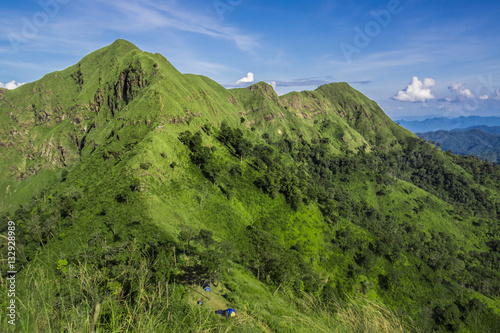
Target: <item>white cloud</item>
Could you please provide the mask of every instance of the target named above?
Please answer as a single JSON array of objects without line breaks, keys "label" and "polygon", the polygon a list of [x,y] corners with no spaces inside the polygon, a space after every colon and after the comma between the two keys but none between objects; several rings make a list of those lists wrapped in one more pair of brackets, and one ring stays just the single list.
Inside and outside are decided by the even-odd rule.
[{"label": "white cloud", "polygon": [[272,81],[271,83],[270,81],[270,84],[276,92],[276,81]]},{"label": "white cloud", "polygon": [[465,84],[453,82],[448,88],[452,93],[458,100],[463,101],[466,99],[471,98],[475,98],[475,95],[464,85]]},{"label": "white cloud", "polygon": [[449,92],[447,97],[440,100],[441,104],[439,108],[447,111],[446,117],[457,116],[470,115],[470,111],[474,111],[478,109],[481,105],[481,101],[485,101],[495,99],[495,97],[485,94],[479,96],[479,88],[476,92],[477,96],[464,84],[463,83],[453,82],[448,87]]},{"label": "white cloud", "polygon": [[10,90],[15,89],[20,86],[26,83],[16,83],[15,80],[13,80],[9,82],[5,84],[4,85],[1,81],[0,84],[0,88],[5,88]]},{"label": "white cloud", "polygon": [[393,99],[401,101],[410,102],[425,102],[429,100],[436,99],[431,90],[431,88],[435,86],[435,80],[431,78],[425,78],[422,83],[416,76],[412,78],[412,82],[403,90],[398,92],[393,98]]},{"label": "white cloud", "polygon": [[236,84],[245,83],[249,83],[254,82],[254,74],[250,72],[249,72],[246,77],[243,78],[237,81]]}]

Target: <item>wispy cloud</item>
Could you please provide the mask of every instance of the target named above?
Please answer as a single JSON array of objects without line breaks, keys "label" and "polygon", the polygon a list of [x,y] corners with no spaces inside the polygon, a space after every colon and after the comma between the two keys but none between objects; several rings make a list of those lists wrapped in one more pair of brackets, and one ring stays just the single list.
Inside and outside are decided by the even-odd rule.
[{"label": "wispy cloud", "polygon": [[355,84],[364,85],[369,84],[373,81],[369,80],[362,80],[360,81],[352,81],[347,83],[351,84]]},{"label": "wispy cloud", "polygon": [[453,97],[453,99],[449,99],[449,101],[455,101],[462,102],[466,99],[476,98],[475,97],[475,96],[471,91],[465,84],[454,82],[448,88]]},{"label": "wispy cloud", "polygon": [[[272,81],[275,87],[300,87],[315,86],[319,86],[330,83],[335,82],[332,76],[326,76],[324,77],[318,77],[304,78],[296,79],[288,81],[274,80]],[[351,84],[355,84],[364,85],[373,82],[369,80],[360,80],[358,81],[351,81],[347,83]]]},{"label": "wispy cloud", "polygon": [[486,95],[486,94],[479,97],[480,100],[485,101],[491,101],[489,102],[496,101],[500,101],[500,89],[498,89],[491,95]]},{"label": "wispy cloud", "polygon": [[190,62],[192,66],[196,71],[197,72],[193,74],[204,73],[206,73],[214,75],[218,75],[222,72],[237,72],[237,70],[228,66],[216,63],[209,62],[197,60],[193,58],[192,58],[191,62]]},{"label": "wispy cloud", "polygon": [[[141,40],[154,39],[158,41],[158,33],[169,38],[180,32],[186,32],[219,40],[232,42],[238,49],[251,54],[255,53],[260,47],[259,37],[255,34],[244,32],[232,25],[220,21],[215,13],[213,15],[199,8],[187,8],[188,3],[173,1],[164,1],[157,3],[147,0],[93,0],[83,3],[71,1],[65,8],[70,14],[61,12],[50,20],[49,24],[40,29],[35,37],[29,39],[29,43],[20,47],[28,47],[46,52],[57,50],[66,54],[88,52],[102,46],[102,42],[109,43],[118,36],[142,34]],[[7,9],[0,17],[3,23],[0,27],[0,41],[11,44],[7,36],[13,32],[19,35],[23,27],[22,17],[31,17],[34,12],[18,12]],[[41,10],[37,7],[29,10]]]},{"label": "wispy cloud", "polygon": [[366,73],[380,73],[386,76],[386,71],[388,70],[412,68],[430,61],[430,55],[420,51],[422,50],[411,48],[413,49],[403,49],[387,51],[369,53],[347,64],[346,64],[344,59],[336,59],[331,56],[324,57],[322,60],[332,68],[331,71],[337,73],[337,77],[352,79],[358,77],[366,77]]},{"label": "wispy cloud", "polygon": [[199,34],[214,38],[233,41],[239,49],[250,53],[254,52],[259,46],[258,38],[254,35],[242,33],[234,27],[222,24],[216,16],[212,17],[211,16],[187,10],[182,8],[180,3],[173,1],[158,3],[146,0],[126,1],[114,0],[116,1],[105,1],[108,5],[117,9],[120,13],[119,17],[123,24],[114,24],[108,28],[119,30],[127,31],[138,30],[145,31],[159,28],[163,28]]},{"label": "wispy cloud", "polygon": [[[266,80],[269,84],[273,86],[273,88],[282,88],[301,87],[320,86],[326,84],[331,83],[331,81],[327,81],[323,79],[315,78],[305,78],[303,79],[296,79],[288,81],[272,80]],[[245,87],[254,82],[254,77],[255,77],[253,73],[249,72],[247,76],[237,81],[236,84],[232,84],[224,85],[227,87]]]},{"label": "wispy cloud", "polygon": [[314,86],[318,86],[323,85],[329,83],[331,83],[331,81],[327,81],[323,79],[319,79],[311,78],[309,79],[297,79],[289,81],[277,81],[279,80],[273,81],[276,87],[295,87]]},{"label": "wispy cloud", "polygon": [[[334,82],[333,78],[330,76],[323,77],[302,78],[285,81],[279,80],[266,80],[265,82],[269,83],[275,90],[278,88],[285,88],[278,91],[277,90],[278,94],[281,94],[292,91],[301,91],[301,87],[317,87]],[[253,73],[248,73],[248,75],[240,80],[236,84],[232,84],[234,83],[222,85],[228,88],[232,88],[247,87],[255,80],[249,75]],[[351,81],[350,84],[358,84],[363,85],[371,83],[371,81]]]}]

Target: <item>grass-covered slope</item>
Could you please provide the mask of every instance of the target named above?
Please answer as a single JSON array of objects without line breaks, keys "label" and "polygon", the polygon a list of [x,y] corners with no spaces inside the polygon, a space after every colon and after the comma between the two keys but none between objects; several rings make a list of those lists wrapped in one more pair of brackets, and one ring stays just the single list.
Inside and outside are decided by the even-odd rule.
[{"label": "grass-covered slope", "polygon": [[[390,121],[378,105],[344,83],[323,86],[314,91],[278,96],[270,86],[261,82],[247,88],[227,90],[206,77],[180,74],[164,57],[143,52],[126,41],[120,40],[83,58],[77,65],[12,91],[1,91],[1,164],[10,171],[1,177],[2,233],[7,234],[7,220],[16,222],[18,331],[62,331],[219,332],[335,332],[456,331],[493,332],[500,324],[499,218],[500,170],[496,165],[444,153]],[[214,310],[235,307],[239,317],[230,319],[215,315]],[[8,302],[5,278],[2,274],[2,312]],[[212,294],[200,289],[206,279],[212,282]],[[13,330],[4,315],[1,326]],[[2,259],[8,252],[2,246]]]}]

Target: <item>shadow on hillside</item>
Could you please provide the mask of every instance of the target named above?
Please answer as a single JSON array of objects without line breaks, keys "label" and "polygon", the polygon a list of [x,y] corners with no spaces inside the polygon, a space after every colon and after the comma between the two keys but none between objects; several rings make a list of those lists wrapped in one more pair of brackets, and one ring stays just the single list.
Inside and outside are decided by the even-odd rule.
[{"label": "shadow on hillside", "polygon": [[190,286],[195,286],[197,285],[202,286],[209,278],[207,273],[205,269],[202,265],[197,264],[186,266],[182,269],[184,274],[179,277],[179,283]]}]

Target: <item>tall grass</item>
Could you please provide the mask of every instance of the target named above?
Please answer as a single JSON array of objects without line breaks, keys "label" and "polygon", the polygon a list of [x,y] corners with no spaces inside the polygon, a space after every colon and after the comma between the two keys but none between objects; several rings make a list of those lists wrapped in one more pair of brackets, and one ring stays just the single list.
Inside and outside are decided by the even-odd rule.
[{"label": "tall grass", "polygon": [[[11,332],[181,332],[244,332],[254,326],[248,319],[232,320],[219,316],[215,316],[210,309],[188,304],[185,298],[187,291],[183,285],[171,283],[158,283],[152,286],[149,282],[149,272],[147,263],[141,264],[134,277],[135,287],[126,295],[123,287],[118,284],[111,288],[102,271],[90,265],[80,263],[73,267],[69,266],[65,271],[59,274],[50,272],[43,265],[31,266],[23,271],[22,283],[18,284],[17,311],[18,320],[14,328],[6,323],[5,315],[2,316],[2,331]],[[3,289],[2,294],[6,295]]]},{"label": "tall grass", "polygon": [[[363,332],[404,332],[408,331],[397,316],[385,307],[362,296],[354,296],[346,302],[337,302],[333,304],[325,304],[320,297],[303,292],[298,295],[290,288],[285,288],[269,300],[261,300],[253,294],[251,305],[236,304],[239,314],[237,318],[231,319],[214,315],[213,310],[207,307],[201,307],[188,301],[189,289],[180,284],[170,283],[151,283],[150,264],[145,260],[132,272],[130,267],[126,267],[123,274],[133,274],[133,286],[126,288],[116,281],[107,280],[105,273],[106,269],[98,269],[90,264],[82,263],[70,265],[58,271],[40,262],[31,264],[19,274],[17,297],[17,325],[13,327],[7,324],[3,314],[1,321],[2,331],[9,332],[197,332]],[[244,298],[245,290],[239,292]]]},{"label": "tall grass", "polygon": [[346,332],[372,333],[379,332],[390,333],[407,332],[411,329],[405,327],[402,322],[393,311],[386,307],[361,295],[350,296],[348,302],[341,304],[337,304],[337,309],[336,318],[345,331]]},{"label": "tall grass", "polygon": [[305,315],[293,317],[284,317],[288,320],[297,328],[296,332],[330,332],[341,333],[348,332],[371,333],[386,333],[409,332],[416,330],[402,322],[404,321],[388,308],[372,300],[361,294],[355,294],[347,298],[347,301],[337,301],[327,304],[319,297],[302,291],[298,298],[290,288],[289,288],[282,291],[281,295],[285,302],[292,308]]}]

